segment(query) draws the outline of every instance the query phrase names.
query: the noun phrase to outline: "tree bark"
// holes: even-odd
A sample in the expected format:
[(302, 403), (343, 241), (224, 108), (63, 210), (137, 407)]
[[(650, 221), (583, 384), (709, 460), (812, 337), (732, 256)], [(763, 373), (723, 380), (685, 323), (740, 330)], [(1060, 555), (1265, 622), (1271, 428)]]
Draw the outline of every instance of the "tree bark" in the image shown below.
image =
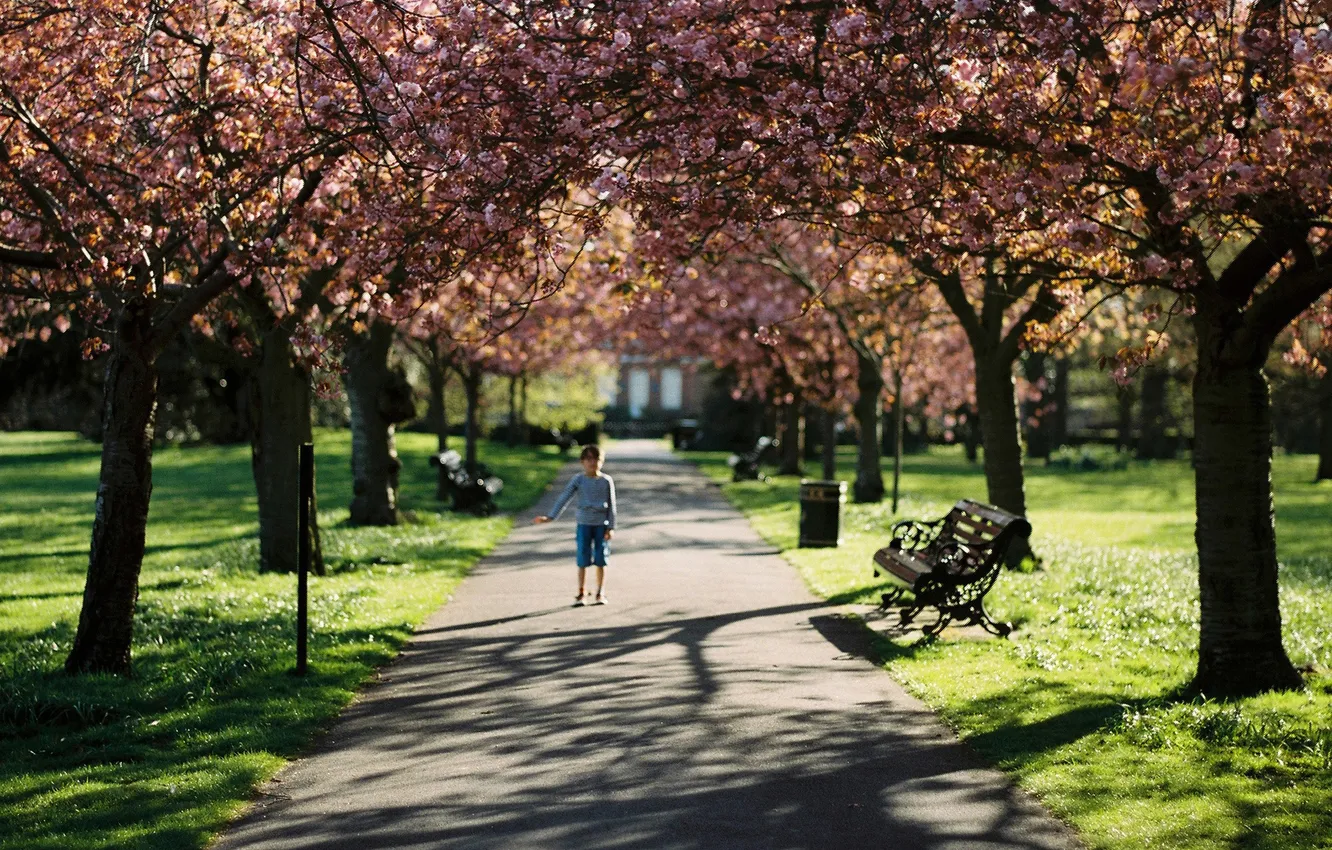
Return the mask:
[[(258, 500), (260, 555), (260, 572), (292, 572), (298, 571), (299, 520), (299, 445), (313, 440), (311, 421), (311, 386), (309, 372), (297, 362), (287, 328), (279, 322), (262, 337), (259, 359), (252, 384), (254, 396), (251, 406), (251, 432), (252, 466)], [(315, 506), (312, 505), (310, 537), (312, 571), (318, 576), (325, 572)]]
[(1167, 413), (1166, 404), (1169, 375), (1167, 370), (1157, 367), (1146, 367), (1144, 371), (1141, 395), (1139, 437), (1136, 457), (1140, 460), (1167, 459), (1173, 458), (1176, 453), (1165, 433)]
[(130, 674), (132, 626), (144, 549), (152, 481), (152, 442), (158, 380), (154, 349), (151, 305), (135, 299), (123, 307), (117, 319), (113, 352), (107, 366), (104, 393), (102, 458), (86, 582), (78, 628), (65, 668), (68, 673)]
[(345, 350), (346, 386), (349, 400), (352, 440), (353, 497), (350, 508), (350, 522), (354, 525), (397, 525), (400, 521), (397, 498), (400, 464), (396, 452), (393, 423), (384, 415), (383, 395), (394, 379), (387, 362), (393, 336), (392, 326), (376, 321), (366, 333), (352, 339)]
[[(1192, 686), (1200, 692), (1218, 698), (1302, 687), (1302, 680), (1285, 653), (1282, 643), (1271, 475), (1272, 427), (1268, 384), (1260, 368), (1264, 358), (1247, 358), (1247, 362), (1223, 361), (1207, 343), (1217, 328), (1199, 329), (1199, 366), (1193, 383), (1197, 512), (1196, 542), (1199, 556), (1201, 617), (1198, 670)], [(1200, 315), (1194, 322), (1202, 326), (1207, 320)]]
[(882, 501), (885, 491), (881, 465), (879, 425), (879, 414), (884, 388), (881, 363), (858, 352), (858, 396), (855, 409), (859, 433), (856, 477), (853, 484), (853, 499), (859, 503), (872, 503)]
[[(1332, 479), (1332, 368), (1329, 368), (1320, 381), (1319, 392), (1319, 461), (1315, 481)], [(1325, 359), (1324, 366), (1332, 366)]]

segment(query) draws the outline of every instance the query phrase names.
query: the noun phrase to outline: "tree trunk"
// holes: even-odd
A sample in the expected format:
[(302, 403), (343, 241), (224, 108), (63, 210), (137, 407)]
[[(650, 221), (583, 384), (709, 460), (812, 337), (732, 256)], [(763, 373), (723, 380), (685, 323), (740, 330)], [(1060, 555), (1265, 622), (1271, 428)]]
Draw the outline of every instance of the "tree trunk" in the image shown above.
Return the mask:
[(801, 437), (801, 463), (817, 460), (820, 456), (819, 452), (822, 438), (822, 411), (814, 406), (807, 404), (801, 408), (801, 416), (799, 433)]
[(507, 446), (514, 447), (518, 445), (518, 379), (517, 375), (511, 375), (509, 383), (509, 409), (507, 433)]
[(1206, 341), (1219, 335), (1199, 330), (1199, 365), (1194, 381), (1195, 464), (1201, 620), (1198, 669), (1193, 688), (1212, 697), (1242, 696), (1266, 691), (1299, 688), (1304, 684), (1283, 649), (1278, 591), (1278, 570), (1271, 484), (1272, 429), (1269, 393), (1260, 358), (1251, 363), (1218, 362)]
[[(428, 375), (430, 394), (426, 417), (429, 427), (437, 434), (437, 453), (448, 452), (448, 420), (446, 402), (446, 392), (448, 376), (448, 369), (442, 358), (432, 356), (428, 364)], [(437, 466), (436, 500), (450, 500), (452, 492), (448, 469), (443, 463)]]
[(528, 385), (528, 378), (525, 373), (521, 378), (519, 388), (518, 417), (518, 444), (525, 446), (529, 444), (529, 430), (528, 421), (526, 417), (528, 397), (527, 393)]
[(1141, 398), (1139, 436), (1137, 458), (1141, 460), (1164, 459), (1174, 458), (1176, 452), (1165, 434), (1167, 412), (1166, 403), (1169, 374), (1164, 368), (1147, 367), (1144, 372)]
[(479, 438), (479, 411), (482, 376), (479, 370), (474, 368), (462, 375), (466, 401), (465, 446), (465, 468), (473, 473), (477, 470), (479, 462), (478, 446)]
[(884, 495), (879, 436), (879, 413), (884, 387), (881, 364), (872, 359), (858, 353), (858, 396), (855, 408), (859, 434), (856, 477), (853, 484), (853, 499), (860, 503), (872, 503), (881, 501)]
[(1052, 450), (1066, 445), (1068, 429), (1070, 366), (1067, 357), (1061, 356), (1056, 359), (1051, 416), (1050, 441)]
[[(1319, 392), (1319, 462), (1315, 480), (1319, 481), (1332, 479), (1332, 368), (1329, 368), (1320, 381)], [(1332, 366), (1325, 359), (1324, 365)]]
[(984, 455), (983, 459), (989, 502), (1011, 513), (1025, 517), (1024, 473), (1018, 426), (1016, 397), (1011, 362), (995, 363), (996, 358), (977, 353), (975, 357), (977, 403)]
[(99, 673), (129, 674), (133, 618), (144, 551), (146, 529), (152, 485), (152, 441), (158, 379), (152, 335), (151, 305), (132, 300), (117, 317), (114, 347), (105, 375), (102, 458), (86, 582), (78, 628), (65, 668), (70, 674)]
[(396, 525), (400, 520), (397, 503), (398, 480), (400, 464), (396, 453), (393, 424), (384, 416), (382, 395), (394, 379), (387, 362), (393, 335), (392, 326), (376, 321), (367, 333), (350, 341), (345, 351), (346, 385), (349, 400), (352, 449), (353, 497), (350, 508), (350, 524), (355, 525)]
[(975, 407), (968, 407), (961, 410), (960, 417), (965, 417), (965, 422), (962, 426), (962, 437), (964, 445), (965, 456), (968, 461), (973, 464), (979, 461), (982, 432), (979, 409)]
[(833, 410), (824, 410), (822, 414), (822, 469), (823, 479), (829, 481), (836, 480), (837, 476), (836, 467), (836, 427), (837, 417)]
[(801, 404), (798, 398), (792, 402), (782, 406), (779, 413), (782, 424), (782, 435), (779, 448), (780, 462), (778, 475), (802, 475), (802, 427)]
[(1118, 387), (1117, 396), (1117, 448), (1124, 451), (1132, 450), (1133, 440), (1132, 435), (1133, 409), (1135, 398), (1135, 394), (1131, 385)]
[(1048, 418), (1052, 388), (1047, 384), (1046, 377), (1047, 356), (1042, 352), (1029, 352), (1023, 362), (1023, 373), (1026, 380), (1037, 393), (1035, 398), (1022, 404), (1022, 426), (1026, 433), (1027, 457), (1048, 460), (1051, 450), (1051, 424)]
[(904, 445), (905, 419), (905, 410), (904, 401), (902, 395), (903, 379), (900, 368), (894, 371), (894, 405), (893, 428), (894, 440), (893, 459), (892, 511), (895, 515), (898, 509)]
[(437, 435), (437, 452), (448, 451), (448, 421), (446, 405), (446, 394), (448, 371), (444, 363), (432, 357), (427, 366), (429, 389), (429, 398), (426, 416), (427, 427)]
[[(298, 571), (299, 520), (299, 445), (313, 440), (311, 421), (311, 386), (308, 372), (296, 360), (289, 333), (282, 324), (277, 324), (265, 334), (261, 342), (260, 355), (252, 384), (254, 394), (251, 425), (252, 467), (258, 499), (260, 554), (260, 572), (292, 572)], [(324, 567), (316, 515), (312, 505), (310, 537), (312, 571), (317, 575), (324, 575)]]

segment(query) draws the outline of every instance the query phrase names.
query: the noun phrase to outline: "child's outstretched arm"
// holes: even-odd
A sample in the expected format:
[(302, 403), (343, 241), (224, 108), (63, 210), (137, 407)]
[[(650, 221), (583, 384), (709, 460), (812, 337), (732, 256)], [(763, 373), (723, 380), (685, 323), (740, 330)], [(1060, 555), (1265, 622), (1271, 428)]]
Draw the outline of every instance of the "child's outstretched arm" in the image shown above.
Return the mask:
[(539, 515), (533, 519), (533, 524), (540, 524), (547, 523), (558, 517), (577, 490), (580, 476), (576, 474), (568, 482), (553, 506), (549, 515)]

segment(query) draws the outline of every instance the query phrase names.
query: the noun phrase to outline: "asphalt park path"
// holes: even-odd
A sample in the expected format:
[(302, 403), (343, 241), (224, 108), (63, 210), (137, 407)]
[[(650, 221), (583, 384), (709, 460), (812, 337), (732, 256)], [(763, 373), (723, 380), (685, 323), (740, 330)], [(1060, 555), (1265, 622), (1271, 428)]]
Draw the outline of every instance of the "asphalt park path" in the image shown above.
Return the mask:
[(428, 621), (374, 687), (352, 705), (310, 756), (290, 765), (216, 847), (376, 850), (387, 848), (694, 850), (845, 848), (1076, 848), (1073, 834), (960, 743), (917, 701), (862, 656), (863, 630), (811, 595), (792, 568), (761, 540), (702, 474), (651, 441), (613, 444), (605, 470), (615, 478), (621, 515), (606, 581), (610, 605), (574, 608), (572, 508), (556, 524), (532, 526), (529, 519), (552, 502), (562, 479)]

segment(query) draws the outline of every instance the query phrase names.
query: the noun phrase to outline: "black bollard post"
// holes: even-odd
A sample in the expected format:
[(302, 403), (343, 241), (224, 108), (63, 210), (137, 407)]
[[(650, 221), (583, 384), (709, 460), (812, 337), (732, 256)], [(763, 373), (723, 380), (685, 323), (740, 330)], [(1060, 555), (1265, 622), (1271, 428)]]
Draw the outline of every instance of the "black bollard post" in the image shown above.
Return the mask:
[(299, 483), (298, 540), (297, 660), (295, 674), (303, 676), (307, 673), (308, 636), (308, 576), (311, 563), (310, 510), (313, 499), (314, 459), (312, 443), (301, 443), (299, 450), (300, 479)]

